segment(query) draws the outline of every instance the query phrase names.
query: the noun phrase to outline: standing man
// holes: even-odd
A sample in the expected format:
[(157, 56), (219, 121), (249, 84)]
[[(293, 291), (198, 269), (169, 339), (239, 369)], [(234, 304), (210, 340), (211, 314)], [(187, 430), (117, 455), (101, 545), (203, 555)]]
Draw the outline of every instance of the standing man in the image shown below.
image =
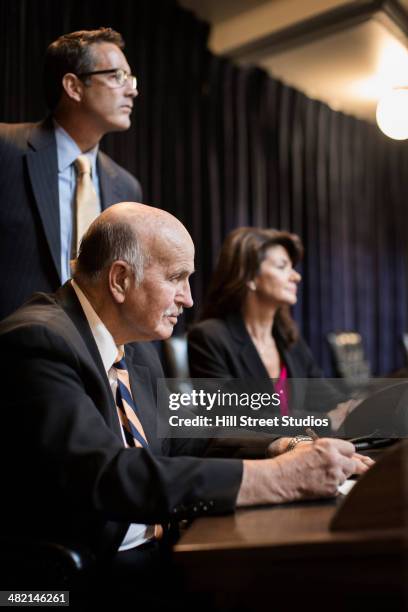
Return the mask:
[(140, 183), (130, 174), (98, 149), (101, 138), (109, 132), (127, 130), (131, 124), (130, 117), (137, 92), (137, 84), (122, 50), (125, 45), (120, 34), (109, 28), (101, 28), (93, 31), (79, 31), (61, 36), (49, 46), (46, 55), (44, 81), (46, 99), (51, 115), (38, 124), (0, 124), (0, 272), (2, 280), (0, 287), (0, 319), (8, 315), (35, 291), (53, 291), (70, 277), (70, 260), (75, 257), (79, 241), (92, 220), (105, 208), (121, 200), (141, 201)]

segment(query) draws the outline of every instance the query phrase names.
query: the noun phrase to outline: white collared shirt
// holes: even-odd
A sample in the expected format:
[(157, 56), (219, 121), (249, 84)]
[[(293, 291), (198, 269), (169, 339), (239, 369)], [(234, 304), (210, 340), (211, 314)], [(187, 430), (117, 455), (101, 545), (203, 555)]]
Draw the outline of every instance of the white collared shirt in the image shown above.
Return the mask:
[[(112, 336), (93, 308), (86, 296), (75, 281), (71, 279), (71, 284), (74, 290), (83, 310), (98, 348), (110, 385), (114, 398), (116, 397), (117, 379), (116, 369), (112, 367), (117, 357), (119, 351), (124, 352), (123, 345), (117, 347)], [(131, 523), (119, 549), (119, 551), (127, 550), (138, 546), (152, 538), (154, 534), (154, 525), (150, 525)], [(124, 445), (126, 444), (123, 432), (122, 425), (120, 424)]]

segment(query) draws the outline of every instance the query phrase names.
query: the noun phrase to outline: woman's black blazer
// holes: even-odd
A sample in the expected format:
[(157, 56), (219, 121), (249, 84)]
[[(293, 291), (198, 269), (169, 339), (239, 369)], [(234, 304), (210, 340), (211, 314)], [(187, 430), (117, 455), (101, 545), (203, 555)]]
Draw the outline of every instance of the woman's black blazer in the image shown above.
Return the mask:
[[(240, 313), (231, 313), (224, 319), (208, 319), (193, 326), (188, 337), (188, 346), (190, 371), (192, 378), (235, 378), (249, 380), (264, 380), (270, 378), (257, 350), (248, 333)], [(288, 376), (292, 379), (320, 379), (319, 383), (309, 387), (301, 382), (291, 385), (291, 407), (293, 412), (326, 412), (346, 398), (324, 378), (308, 347), (302, 338), (287, 348), (278, 334), (274, 334), (280, 355), (288, 370)], [(309, 392), (313, 387), (313, 393)]]

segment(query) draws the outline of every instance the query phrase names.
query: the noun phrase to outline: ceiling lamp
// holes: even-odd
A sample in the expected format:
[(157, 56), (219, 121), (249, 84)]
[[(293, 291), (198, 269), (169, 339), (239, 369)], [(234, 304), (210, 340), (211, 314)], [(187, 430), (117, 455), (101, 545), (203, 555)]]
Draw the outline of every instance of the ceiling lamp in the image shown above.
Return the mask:
[(380, 99), (377, 106), (376, 114), (376, 118), (378, 126), (383, 133), (389, 137), (396, 140), (401, 140), (408, 139), (408, 85), (394, 88)]

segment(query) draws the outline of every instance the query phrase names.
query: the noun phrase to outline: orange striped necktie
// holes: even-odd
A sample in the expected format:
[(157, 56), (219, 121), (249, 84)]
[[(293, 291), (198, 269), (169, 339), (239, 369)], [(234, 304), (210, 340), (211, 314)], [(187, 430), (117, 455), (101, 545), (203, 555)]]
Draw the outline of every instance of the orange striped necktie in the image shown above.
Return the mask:
[[(126, 446), (131, 447), (141, 447), (148, 448), (148, 442), (140, 420), (137, 415), (137, 411), (135, 403), (132, 396), (128, 372), (123, 351), (119, 351), (113, 366), (116, 369), (117, 375), (116, 406), (126, 442)], [(159, 524), (154, 524), (154, 538), (161, 539), (163, 535), (163, 527)]]
[(137, 408), (132, 396), (130, 385), (129, 376), (123, 351), (119, 351), (113, 366), (116, 370), (117, 374), (116, 405), (120, 422), (121, 422), (127, 447), (133, 446), (148, 448), (148, 442), (142, 425), (137, 413)]

